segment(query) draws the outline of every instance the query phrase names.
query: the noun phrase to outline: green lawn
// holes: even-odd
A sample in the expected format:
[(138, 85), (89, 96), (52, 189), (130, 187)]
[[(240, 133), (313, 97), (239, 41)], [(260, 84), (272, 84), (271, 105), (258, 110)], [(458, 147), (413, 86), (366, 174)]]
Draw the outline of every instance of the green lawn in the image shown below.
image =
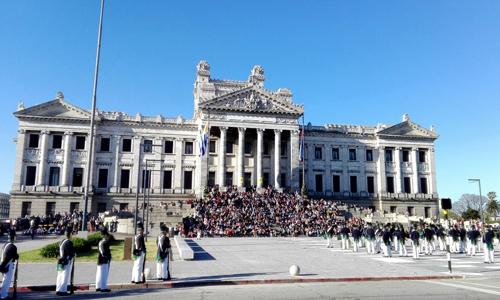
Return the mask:
[[(23, 263), (52, 262), (56, 263), (56, 258), (46, 258), (40, 255), (40, 249), (41, 248), (19, 253), (20, 257), (20, 262)], [(113, 260), (116, 261), (123, 260), (124, 248), (124, 240), (119, 240), (112, 244), (111, 249)], [(78, 262), (97, 262), (97, 258), (98, 252), (97, 247), (92, 247), (91, 251), (83, 253), (78, 253), (76, 260)], [(148, 250), (147, 261), (156, 261), (156, 243), (155, 238), (150, 237), (147, 242), (146, 246)]]

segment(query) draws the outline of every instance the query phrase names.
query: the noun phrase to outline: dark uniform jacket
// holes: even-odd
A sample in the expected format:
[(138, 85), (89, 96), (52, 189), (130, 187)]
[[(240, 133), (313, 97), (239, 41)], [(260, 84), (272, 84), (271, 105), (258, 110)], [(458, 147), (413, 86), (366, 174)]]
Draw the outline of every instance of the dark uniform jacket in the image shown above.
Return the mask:
[(354, 240), (359, 240), (361, 237), (361, 231), (357, 228), (356, 228), (352, 230), (352, 236)]
[(392, 237), (392, 235), (390, 231), (389, 230), (385, 230), (387, 231), (384, 231), (382, 237), (384, 244), (389, 245), (391, 241)]
[(484, 243), (489, 244), (493, 244), (494, 235), (493, 231), (487, 231), (484, 235), (484, 239), (483, 237)]
[(98, 257), (98, 261), (97, 263), (98, 265), (109, 264), (111, 260), (112, 256), (111, 257), (110, 244), (108, 240), (103, 239), (99, 242), (98, 247), (99, 252)]
[(17, 248), (14, 244), (9, 242), (4, 245), (2, 255), (2, 260), (0, 264), (0, 272), (2, 273), (6, 273), (9, 271), (7, 267), (8, 264), (18, 259), (19, 257), (18, 253), (17, 252)]
[(375, 240), (375, 232), (373, 228), (367, 228), (366, 231), (366, 238), (369, 240)]
[(137, 234), (135, 237), (134, 247), (133, 254), (136, 256), (140, 256), (142, 253), (146, 253), (146, 247), (144, 239), (144, 236), (141, 234)]
[(424, 236), (427, 241), (431, 241), (433, 238), (434, 234), (434, 230), (433, 230), (430, 228), (425, 228), (424, 231)]
[(64, 266), (68, 264), (69, 260), (73, 259), (75, 255), (75, 252), (72, 241), (68, 239), (64, 239), (60, 244), (60, 254), (62, 254), (60, 258), (59, 259), (58, 263)]
[(412, 230), (410, 234), (410, 238), (414, 243), (418, 245), (420, 236), (419, 232), (416, 230)]
[(163, 235), (159, 235), (157, 239), (157, 255), (158, 259), (163, 260), (168, 257), (171, 246), (170, 241), (168, 237)]
[(477, 240), (480, 236), (480, 232), (478, 230), (474, 229), (475, 230), (470, 230), (467, 234), (468, 237), (470, 241), (474, 244), (478, 243), (477, 242)]

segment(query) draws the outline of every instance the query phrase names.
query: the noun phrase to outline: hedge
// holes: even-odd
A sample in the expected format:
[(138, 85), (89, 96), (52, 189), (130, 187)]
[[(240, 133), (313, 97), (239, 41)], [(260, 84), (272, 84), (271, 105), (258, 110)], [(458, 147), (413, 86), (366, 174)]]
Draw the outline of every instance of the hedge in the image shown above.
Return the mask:
[[(89, 235), (88, 239), (78, 238), (72, 238), (73, 246), (77, 254), (88, 252), (92, 249), (92, 246), (97, 246), (101, 238), (100, 232), (95, 234)], [(47, 245), (40, 249), (40, 255), (47, 258), (57, 258), (59, 255), (59, 248), (60, 242), (55, 242), (57, 243), (52, 243)]]
[[(88, 235), (87, 240), (89, 242), (91, 246), (98, 246), (99, 243), (102, 238), (102, 236), (100, 232), (98, 232)], [(110, 240), (109, 238), (110, 243), (113, 243), (115, 240), (113, 235), (110, 235)]]

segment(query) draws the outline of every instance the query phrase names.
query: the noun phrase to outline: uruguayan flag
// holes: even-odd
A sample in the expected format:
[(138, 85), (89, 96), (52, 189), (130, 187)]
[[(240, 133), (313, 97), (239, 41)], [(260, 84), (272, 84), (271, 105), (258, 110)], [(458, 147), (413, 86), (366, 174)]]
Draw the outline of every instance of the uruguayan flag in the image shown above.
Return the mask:
[(199, 132), (198, 139), (199, 155), (200, 157), (204, 157), (206, 154), (208, 150), (208, 142), (209, 138), (208, 133), (208, 122), (203, 129)]

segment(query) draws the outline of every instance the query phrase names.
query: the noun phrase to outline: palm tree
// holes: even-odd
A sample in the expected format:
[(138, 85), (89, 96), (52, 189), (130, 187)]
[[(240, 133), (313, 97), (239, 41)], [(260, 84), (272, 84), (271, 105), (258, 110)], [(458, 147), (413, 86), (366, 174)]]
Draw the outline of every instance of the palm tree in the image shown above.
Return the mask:
[(498, 203), (496, 199), (496, 192), (489, 192), (487, 195), (488, 199), (489, 199), (486, 210), (491, 215), (489, 216), (493, 216), (493, 217), (496, 222), (496, 218), (499, 211), (499, 207)]

